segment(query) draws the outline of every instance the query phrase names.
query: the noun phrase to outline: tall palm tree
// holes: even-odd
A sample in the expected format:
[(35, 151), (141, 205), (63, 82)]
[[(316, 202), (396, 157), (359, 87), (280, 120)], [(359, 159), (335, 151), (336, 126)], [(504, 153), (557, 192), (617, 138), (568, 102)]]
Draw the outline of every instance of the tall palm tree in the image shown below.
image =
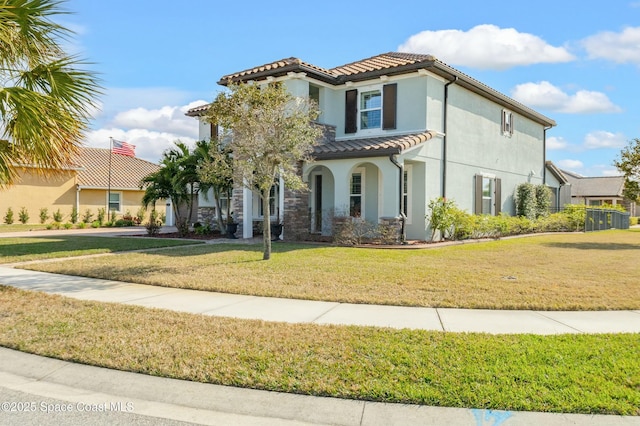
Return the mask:
[(96, 97), (102, 92), (95, 73), (77, 68), (85, 63), (76, 57), (67, 55), (61, 47), (61, 42), (70, 37), (73, 33), (51, 19), (66, 13), (61, 7), (63, 1), (53, 0), (0, 0), (0, 187), (11, 184), (16, 176), (16, 165), (36, 165), (41, 172), (53, 171), (68, 164), (81, 144)]

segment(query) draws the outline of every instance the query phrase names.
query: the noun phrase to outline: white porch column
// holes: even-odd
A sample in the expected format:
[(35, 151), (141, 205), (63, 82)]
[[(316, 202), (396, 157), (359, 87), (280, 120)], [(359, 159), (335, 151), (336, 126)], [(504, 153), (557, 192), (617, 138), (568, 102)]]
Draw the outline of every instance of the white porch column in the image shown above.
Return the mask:
[(253, 238), (253, 192), (244, 186), (243, 189), (243, 238)]

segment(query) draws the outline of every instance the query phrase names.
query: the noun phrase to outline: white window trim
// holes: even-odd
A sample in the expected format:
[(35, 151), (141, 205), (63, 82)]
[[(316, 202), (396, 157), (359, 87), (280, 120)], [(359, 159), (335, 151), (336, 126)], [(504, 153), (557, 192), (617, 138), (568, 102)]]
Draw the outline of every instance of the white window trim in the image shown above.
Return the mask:
[(514, 116), (512, 111), (503, 108), (501, 115), (501, 131), (502, 135), (509, 137), (513, 136), (514, 130)]
[(482, 175), (483, 183), (482, 187), (483, 189), (482, 193), (483, 203), (484, 206), (485, 195), (484, 197), (484, 181), (486, 178), (489, 182), (489, 192), (490, 196), (488, 197), (490, 201), (490, 210), (488, 213), (483, 211), (482, 214), (495, 215), (495, 206), (496, 202), (495, 197), (495, 176), (491, 175)]
[[(366, 216), (365, 207), (366, 206), (365, 201), (366, 187), (365, 183), (366, 181), (365, 168), (359, 167), (352, 171), (349, 175), (348, 185), (349, 185), (348, 189), (349, 193), (349, 201), (348, 206), (349, 210), (348, 214), (350, 217), (350, 201), (352, 195), (359, 195), (361, 198), (361, 212), (360, 217), (355, 219), (363, 219), (363, 221)], [(353, 194), (351, 191), (351, 183), (353, 174), (357, 174), (361, 174), (361, 190), (360, 194)]]
[[(410, 214), (412, 211), (412, 198), (413, 200), (412, 191), (412, 180), (413, 182), (412, 176), (413, 172), (412, 171), (412, 165), (404, 165), (404, 171), (406, 174), (406, 178), (404, 181), (407, 186), (407, 190), (406, 194), (407, 198), (407, 207), (405, 212), (404, 212), (407, 218), (406, 220), (406, 224), (412, 224), (411, 217), (413, 216)], [(404, 195), (405, 197), (404, 189), (403, 185), (403, 195), (402, 193), (403, 204), (404, 206)]]
[(123, 212), (123, 192), (121, 191), (115, 191), (111, 190), (111, 192), (107, 191), (106, 196), (106, 204), (108, 208), (108, 210), (107, 214), (112, 210), (109, 208), (111, 203), (109, 199), (110, 195), (117, 194), (119, 195), (119, 200), (118, 204), (120, 208), (114, 211), (118, 214), (122, 214)]
[[(363, 86), (358, 88), (357, 109), (357, 134), (362, 135), (368, 135), (379, 134), (382, 130), (383, 121), (384, 117), (383, 115), (384, 113), (383, 109), (384, 105), (384, 92), (382, 83), (381, 84), (373, 85)], [(373, 91), (379, 91), (381, 100), (380, 109), (381, 118), (380, 119), (380, 127), (376, 128), (362, 129), (361, 114), (363, 111), (361, 107), (362, 94), (366, 92), (370, 92)], [(371, 110), (375, 110), (373, 109), (368, 109), (364, 111)]]
[[(270, 213), (270, 218), (272, 221), (278, 219), (277, 215), (280, 204), (279, 187), (280, 186), (274, 185), (275, 189), (274, 190), (274, 208)], [(263, 207), (263, 201), (260, 194), (255, 194), (257, 204), (257, 211), (256, 218), (264, 220), (264, 214), (260, 214)]]

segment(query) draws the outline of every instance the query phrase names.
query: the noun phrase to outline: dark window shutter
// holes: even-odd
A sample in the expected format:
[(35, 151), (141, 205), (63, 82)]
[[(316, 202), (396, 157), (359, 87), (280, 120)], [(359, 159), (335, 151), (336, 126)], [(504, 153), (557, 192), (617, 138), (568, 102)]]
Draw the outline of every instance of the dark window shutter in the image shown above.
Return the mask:
[(218, 138), (219, 134), (219, 128), (217, 124), (211, 123), (210, 124), (210, 136), (211, 140), (214, 140)]
[(387, 130), (396, 129), (397, 98), (397, 84), (388, 84), (383, 86), (383, 130)]
[(346, 91), (345, 104), (345, 133), (348, 134), (357, 132), (357, 107), (358, 93), (356, 89)]
[(482, 214), (483, 198), (483, 176), (478, 173), (475, 177), (475, 191), (474, 214)]
[(495, 194), (494, 193), (495, 201), (495, 214), (496, 216), (500, 215), (501, 211), (501, 179), (497, 178), (495, 180), (494, 178)]

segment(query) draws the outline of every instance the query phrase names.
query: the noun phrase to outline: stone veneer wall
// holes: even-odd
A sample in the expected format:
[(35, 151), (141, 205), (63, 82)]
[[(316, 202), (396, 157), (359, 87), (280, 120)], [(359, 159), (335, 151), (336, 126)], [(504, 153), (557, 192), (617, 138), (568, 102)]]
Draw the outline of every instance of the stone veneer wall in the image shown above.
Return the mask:
[(284, 239), (287, 241), (299, 241), (307, 239), (309, 234), (310, 224), (309, 191), (305, 190), (292, 191), (285, 188), (284, 203)]

